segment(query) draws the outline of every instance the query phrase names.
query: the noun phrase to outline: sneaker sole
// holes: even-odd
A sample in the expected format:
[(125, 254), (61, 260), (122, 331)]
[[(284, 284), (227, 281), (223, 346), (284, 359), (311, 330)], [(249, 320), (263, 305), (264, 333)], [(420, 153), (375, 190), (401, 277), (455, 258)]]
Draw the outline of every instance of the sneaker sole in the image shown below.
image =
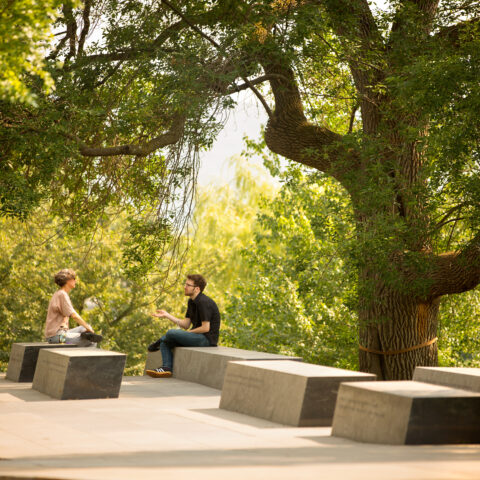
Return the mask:
[(171, 377), (173, 373), (169, 372), (158, 372), (151, 370), (146, 370), (146, 374), (152, 377), (157, 378), (162, 378)]

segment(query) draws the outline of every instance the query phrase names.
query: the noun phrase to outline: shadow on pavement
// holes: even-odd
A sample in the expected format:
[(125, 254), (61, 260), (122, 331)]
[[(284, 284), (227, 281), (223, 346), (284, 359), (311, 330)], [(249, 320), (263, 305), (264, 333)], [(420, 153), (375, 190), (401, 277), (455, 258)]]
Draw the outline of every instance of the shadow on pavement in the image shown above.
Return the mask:
[(27, 469), (34, 467), (39, 473), (43, 469), (59, 468), (80, 469), (117, 467), (156, 468), (181, 467), (185, 468), (200, 467), (272, 466), (284, 466), (318, 464), (352, 464), (394, 462), (403, 463), (423, 461), (432, 462), (458, 462), (479, 461), (480, 446), (437, 446), (397, 447), (356, 443), (334, 439), (330, 442), (331, 437), (323, 437), (323, 447), (314, 446), (310, 447), (281, 448), (180, 450), (170, 451), (163, 448), (157, 452), (153, 451), (47, 456), (22, 457), (6, 461), (4, 467), (18, 469), (20, 476), (22, 468)]

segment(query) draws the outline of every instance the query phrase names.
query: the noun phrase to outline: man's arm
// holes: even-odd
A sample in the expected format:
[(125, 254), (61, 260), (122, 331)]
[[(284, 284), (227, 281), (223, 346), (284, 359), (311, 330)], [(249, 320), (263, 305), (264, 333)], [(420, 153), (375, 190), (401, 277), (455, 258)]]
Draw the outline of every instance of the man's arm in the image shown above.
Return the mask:
[(189, 331), (192, 333), (196, 333), (200, 334), (202, 333), (206, 333), (210, 331), (210, 322), (208, 321), (202, 321), (202, 325)]
[[(156, 310), (156, 312), (151, 314), (153, 317), (162, 318), (166, 318), (178, 326), (185, 330), (189, 328), (191, 324), (191, 320), (190, 318), (180, 319), (175, 317), (164, 310)], [(192, 330), (193, 331), (197, 329)]]

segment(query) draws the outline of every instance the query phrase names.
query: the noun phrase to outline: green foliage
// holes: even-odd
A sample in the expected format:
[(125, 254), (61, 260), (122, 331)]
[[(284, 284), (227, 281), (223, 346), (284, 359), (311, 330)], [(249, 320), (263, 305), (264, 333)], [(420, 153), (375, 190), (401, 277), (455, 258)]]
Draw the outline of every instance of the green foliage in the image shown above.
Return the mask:
[[(236, 156), (230, 159), (230, 167), (235, 169), (235, 178), (233, 182), (219, 187), (214, 184), (199, 190), (192, 223), (192, 238), (183, 240), (189, 242), (189, 248), (181, 262), (180, 277), (192, 273), (200, 273), (206, 277), (208, 284), (205, 293), (215, 299), (223, 313), (230, 301), (231, 292), (237, 290), (239, 282), (249, 278), (250, 270), (242, 255), (242, 250), (250, 244), (253, 238), (253, 230), (260, 199), (272, 197), (275, 189), (265, 169), (251, 164), (244, 157)], [(183, 290), (173, 283), (179, 278), (175, 275), (170, 281), (174, 286), (157, 302), (159, 307), (163, 305), (166, 309), (184, 313), (185, 301)]]
[[(184, 316), (186, 301), (180, 284), (186, 273), (203, 273), (208, 281), (206, 293), (218, 302), (223, 317), (221, 344), (235, 347), (301, 356), (309, 362), (351, 369), (358, 368), (358, 346), (356, 308), (355, 275), (348, 262), (349, 257), (345, 239), (352, 236), (354, 224), (350, 215), (345, 215), (350, 209), (348, 197), (338, 185), (324, 176), (290, 165), (286, 169), (269, 156), (271, 167), (282, 185), (278, 193), (265, 173), (238, 156), (231, 161), (237, 172), (234, 184), (218, 187), (213, 185), (200, 191), (194, 217), (195, 231), (190, 248), (176, 272), (172, 271), (166, 285), (162, 274), (147, 280), (128, 278), (122, 269), (122, 247), (128, 234), (122, 214), (117, 220), (100, 225), (94, 238), (66, 232), (63, 225), (49, 217), (48, 211), (38, 210), (34, 218), (22, 223), (13, 219), (2, 219), (0, 234), (0, 293), (3, 299), (0, 309), (0, 368), (5, 371), (12, 342), (41, 340), (49, 298), (57, 288), (53, 282), (53, 274), (60, 268), (73, 267), (79, 275), (78, 287), (70, 293), (75, 309), (106, 338), (101, 347), (127, 353), (127, 375), (141, 374), (145, 360), (146, 346), (171, 327), (169, 322), (151, 318), (150, 313), (156, 308), (164, 308), (178, 316)], [(480, 312), (480, 293), (478, 289), (464, 295), (447, 298), (443, 303), (439, 335), (440, 365), (479, 366), (480, 334), (477, 319)]]
[[(147, 345), (163, 334), (172, 325), (168, 321), (150, 318), (150, 313), (156, 308), (165, 308), (177, 316), (184, 316), (186, 301), (180, 284), (187, 273), (203, 273), (208, 279), (207, 293), (215, 299), (223, 311), (229, 300), (228, 292), (235, 288), (239, 276), (248, 277), (248, 270), (239, 252), (252, 239), (251, 228), (257, 211), (257, 203), (261, 195), (268, 195), (273, 189), (267, 181), (266, 172), (247, 164), (238, 157), (234, 162), (237, 169), (236, 184), (219, 188), (213, 186), (199, 193), (194, 220), (195, 232), (193, 239), (183, 237), (178, 248), (182, 251), (191, 240), (191, 247), (182, 263), (171, 268), (169, 273), (159, 270), (147, 277), (127, 275), (125, 269), (136, 265), (133, 259), (124, 267), (124, 244), (133, 245), (126, 214), (105, 216), (104, 221), (98, 224), (93, 239), (88, 233), (68, 230), (68, 226), (52, 218), (48, 210), (37, 209), (35, 216), (23, 222), (9, 218), (1, 218), (0, 267), (0, 291), (3, 301), (0, 307), (0, 325), (3, 333), (0, 339), (0, 369), (6, 368), (12, 342), (37, 341), (43, 338), (43, 330), (49, 299), (57, 288), (53, 281), (53, 274), (61, 268), (69, 267), (75, 269), (79, 279), (77, 286), (71, 293), (72, 302), (79, 314), (106, 338), (101, 347), (127, 353), (126, 374), (139, 374), (143, 370)], [(137, 235), (156, 235), (149, 225), (134, 225)], [(137, 251), (139, 258), (139, 269), (148, 258)], [(168, 268), (168, 257), (160, 263)]]
[(352, 218), (346, 213), (350, 210), (348, 197), (338, 184), (322, 176), (291, 165), (281, 176), (283, 187), (274, 199), (263, 201), (255, 229), (255, 237), (243, 252), (243, 256), (249, 267), (248, 276), (237, 281), (236, 288), (232, 291), (230, 303), (226, 310), (225, 330), (222, 337), (227, 344), (239, 347), (302, 356), (306, 361), (347, 368), (357, 368), (357, 339), (356, 316), (348, 305), (354, 306), (354, 279), (345, 269), (342, 243), (344, 238), (352, 234)]
[[(62, 225), (48, 217), (48, 212), (37, 210), (35, 217), (24, 224), (14, 219), (2, 219), (0, 233), (0, 292), (3, 300), (0, 306), (0, 324), (2, 332), (0, 339), (0, 368), (5, 370), (12, 342), (41, 341), (49, 299), (57, 288), (53, 281), (53, 275), (62, 268), (73, 268), (78, 274), (78, 286), (70, 293), (76, 311), (99, 332), (106, 337), (101, 347), (128, 353), (126, 374), (141, 373), (146, 355), (146, 347), (158, 334), (158, 328), (163, 324), (153, 323), (150, 315), (160, 286), (154, 281), (131, 281), (120, 268), (122, 257), (122, 216), (112, 223), (98, 228), (95, 238), (79, 235), (66, 234)], [(71, 319), (71, 328), (75, 326)]]
[(478, 288), (460, 295), (450, 296), (445, 298), (442, 304), (439, 339), (439, 366), (449, 366), (480, 367), (480, 324), (478, 320), (480, 313), (480, 291)]
[[(264, 159), (274, 175), (280, 178), (283, 186), (274, 198), (262, 201), (256, 223), (253, 227), (254, 236), (241, 253), (247, 272), (238, 275), (225, 309), (222, 343), (235, 347), (301, 356), (307, 361), (320, 364), (352, 369), (358, 368), (358, 356), (357, 281), (350, 242), (357, 237), (354, 233), (355, 226), (346, 192), (329, 178), (290, 164), (285, 170), (274, 156), (264, 154)], [(480, 312), (480, 293), (478, 289), (465, 294), (446, 298), (442, 304), (439, 328), (439, 361), (441, 365), (458, 366), (478, 366), (480, 361), (478, 316)], [(264, 145), (247, 139), (249, 150), (262, 155)], [(217, 294), (222, 299), (222, 291)]]
[(32, 91), (26, 76), (37, 76), (47, 92), (54, 87), (53, 79), (46, 69), (44, 58), (44, 50), (48, 41), (52, 39), (51, 26), (57, 15), (57, 9), (64, 3), (59, 0), (4, 0), (0, 9), (0, 100), (7, 100), (11, 102), (23, 102), (34, 104), (36, 100), (36, 96)]
[[(456, 0), (443, 1), (430, 18), (425, 2), (393, 2), (369, 15), (365, 2), (278, 0), (242, 1), (176, 1), (174, 10), (155, 0), (116, 0), (64, 6), (54, 27), (60, 36), (48, 46), (45, 41), (57, 3), (14, 0), (0, 10), (0, 39), (0, 80), (0, 216), (25, 219), (47, 201), (51, 208), (50, 222), (65, 222), (61, 232), (70, 238), (107, 227), (107, 216), (120, 212), (129, 229), (121, 229), (118, 260), (130, 295), (146, 287), (141, 280), (156, 271), (156, 282), (177, 280), (168, 270), (188, 242), (181, 237), (190, 212), (199, 150), (208, 149), (223, 124), (223, 116), (236, 102), (229, 93), (245, 89), (249, 77), (274, 107), (269, 147), (306, 164), (315, 164), (342, 184), (292, 168), (282, 175), (276, 160), (267, 160), (272, 172), (279, 174), (284, 185), (277, 201), (265, 202), (255, 230), (255, 242), (246, 250), (244, 262), (238, 254), (249, 235), (235, 235), (230, 226), (247, 225), (238, 209), (221, 210), (232, 202), (226, 191), (216, 195), (222, 206), (209, 212), (198, 210), (208, 228), (200, 223), (191, 253), (179, 270), (198, 269), (213, 277), (212, 292), (231, 291), (231, 341), (249, 342), (254, 317), (260, 337), (253, 337), (259, 348), (304, 352), (304, 357), (332, 364), (341, 364), (334, 351), (334, 337), (349, 351), (345, 363), (352, 366), (354, 318), (343, 305), (355, 306), (354, 282), (359, 282), (356, 295), (367, 301), (363, 318), (372, 323), (387, 320), (373, 309), (378, 290), (417, 301), (426, 299), (438, 261), (434, 254), (462, 248), (478, 236), (480, 212), (479, 139), (479, 2)], [(130, 147), (150, 145), (166, 135), (173, 143), (144, 154), (130, 155)], [(306, 338), (305, 346), (288, 344), (290, 338)], [(266, 73), (273, 91), (258, 83)], [(278, 329), (273, 329), (275, 308), (279, 311)], [(216, 249), (196, 240), (204, 235)], [(43, 50), (46, 64), (34, 56)], [(288, 148), (299, 139), (300, 151)], [(52, 78), (56, 89), (44, 90)]]

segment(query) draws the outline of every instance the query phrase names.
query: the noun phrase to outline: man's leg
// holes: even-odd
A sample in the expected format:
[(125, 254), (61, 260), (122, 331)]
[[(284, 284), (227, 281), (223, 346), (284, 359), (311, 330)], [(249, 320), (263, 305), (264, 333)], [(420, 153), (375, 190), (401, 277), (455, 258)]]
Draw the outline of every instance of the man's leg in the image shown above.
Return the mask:
[(161, 338), (160, 347), (162, 354), (163, 366), (173, 370), (173, 357), (172, 348), (179, 346), (194, 346), (198, 347), (205, 346), (210, 346), (210, 344), (206, 337), (202, 334), (194, 333), (179, 329), (173, 329), (166, 332), (166, 334)]
[[(158, 372), (159, 369), (170, 373), (173, 369), (173, 354), (172, 349), (178, 346), (205, 346), (203, 347), (210, 346), (210, 343), (204, 335), (190, 332), (179, 329), (173, 329), (166, 332), (160, 339), (149, 346), (149, 351), (153, 351), (158, 350), (157, 344), (162, 354), (162, 360), (163, 366), (155, 371), (146, 370), (150, 376), (170, 376), (168, 375), (163, 375), (163, 372)], [(158, 375), (154, 375), (156, 371)]]
[(208, 340), (203, 334), (195, 333), (179, 329), (172, 329), (167, 332), (162, 339), (165, 338), (169, 343), (175, 343), (175, 346), (186, 346), (195, 347), (210, 346), (210, 342)]

